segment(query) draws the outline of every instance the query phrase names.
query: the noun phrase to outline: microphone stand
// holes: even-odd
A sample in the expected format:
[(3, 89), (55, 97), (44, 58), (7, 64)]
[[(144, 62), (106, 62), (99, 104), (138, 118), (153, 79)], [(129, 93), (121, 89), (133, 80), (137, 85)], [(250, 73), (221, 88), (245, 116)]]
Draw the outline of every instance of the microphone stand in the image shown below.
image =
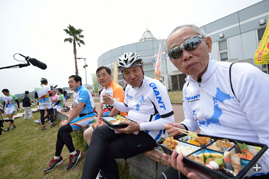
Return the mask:
[(14, 68), (20, 68), (28, 66), (30, 66), (30, 63), (26, 63), (28, 64), (19, 64), (10, 66), (2, 67), (1, 66), (0, 71), (1, 69)]
[(27, 63), (25, 64), (19, 64), (10, 66), (2, 67), (1, 66), (0, 71), (1, 69), (14, 68), (20, 68), (28, 66), (30, 66), (30, 64), (28, 60), (28, 57), (23, 56), (24, 55), (18, 54), (22, 56), (26, 58), (25, 59)]

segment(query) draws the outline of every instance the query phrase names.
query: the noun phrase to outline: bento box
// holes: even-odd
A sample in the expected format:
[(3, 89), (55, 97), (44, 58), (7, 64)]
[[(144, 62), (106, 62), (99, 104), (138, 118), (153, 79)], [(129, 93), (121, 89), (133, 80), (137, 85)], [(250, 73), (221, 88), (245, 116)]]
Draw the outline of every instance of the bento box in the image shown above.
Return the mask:
[[(154, 149), (156, 150), (171, 155), (174, 149), (178, 152), (182, 152), (184, 156), (183, 160), (185, 167), (201, 176), (202, 178), (215, 179), (239, 179), (244, 177), (252, 168), (263, 154), (267, 150), (268, 146), (264, 144), (256, 143), (233, 139), (227, 138), (221, 138), (213, 136), (205, 135), (198, 134), (198, 138), (193, 138), (184, 134), (173, 138), (167, 138), (162, 141), (157, 143), (158, 147)], [(179, 148), (184, 148), (183, 152), (180, 150), (176, 150)], [(201, 145), (199, 141), (203, 143)], [(185, 148), (186, 145), (189, 148)]]
[(125, 116), (117, 115), (115, 116), (113, 116), (101, 117), (104, 122), (110, 127), (114, 129), (124, 128), (128, 126), (127, 124), (123, 124), (120, 122), (124, 121), (128, 121), (130, 119), (123, 117)]

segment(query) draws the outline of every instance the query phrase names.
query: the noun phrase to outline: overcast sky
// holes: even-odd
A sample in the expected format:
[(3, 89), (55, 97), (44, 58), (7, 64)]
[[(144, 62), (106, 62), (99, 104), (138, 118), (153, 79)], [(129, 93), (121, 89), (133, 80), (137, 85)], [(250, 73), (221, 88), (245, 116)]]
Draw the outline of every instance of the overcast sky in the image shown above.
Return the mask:
[[(41, 77), (46, 77), (50, 85), (58, 85), (58, 87), (68, 87), (68, 77), (75, 73), (73, 50), (72, 44), (68, 43), (64, 43), (64, 39), (68, 37), (63, 30), (70, 24), (83, 30), (85, 45), (77, 48), (78, 57), (82, 57), (87, 58), (87, 80), (88, 84), (92, 83), (91, 77), (91, 73), (95, 73), (98, 57), (107, 51), (125, 45), (138, 42), (146, 28), (150, 30), (156, 38), (164, 39), (177, 26), (182, 24), (191, 23), (202, 26), (223, 17), (254, 4), (261, 0), (154, 0), (137, 0), (133, 1), (123, 0), (104, 0), (100, 1), (80, 0), (0, 0), (0, 67), (8, 66), (23, 63), (13, 60), (13, 54), (18, 53), (35, 58), (47, 64), (47, 70), (42, 70), (33, 66), (22, 68), (4, 69), (0, 70), (0, 85), (1, 89), (8, 88), (11, 94), (15, 94), (22, 93), (26, 90), (33, 91), (35, 87), (39, 85)], [(78, 60), (79, 75), (82, 77), (83, 83), (85, 83), (85, 70), (83, 69), (84, 61)]]

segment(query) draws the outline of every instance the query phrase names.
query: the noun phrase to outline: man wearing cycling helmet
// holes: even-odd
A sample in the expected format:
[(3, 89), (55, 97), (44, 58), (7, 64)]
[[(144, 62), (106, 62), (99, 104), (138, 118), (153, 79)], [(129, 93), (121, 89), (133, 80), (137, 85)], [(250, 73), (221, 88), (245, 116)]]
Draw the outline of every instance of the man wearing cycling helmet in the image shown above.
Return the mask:
[[(225, 62), (220, 62), (213, 59), (210, 55), (212, 47), (212, 43), (211, 38), (204, 33), (199, 27), (190, 24), (177, 27), (168, 37), (166, 43), (168, 53), (171, 61), (179, 70), (188, 75), (183, 88), (183, 104), (185, 120), (181, 123), (172, 123), (164, 126), (170, 136), (175, 136), (181, 134), (175, 127), (189, 130), (190, 131), (196, 131), (199, 127), (201, 134), (211, 135), (223, 138), (229, 138), (257, 143), (262, 143), (269, 146), (269, 122), (268, 124), (269, 108), (268, 98), (269, 90), (269, 77), (259, 69), (248, 63), (242, 63), (232, 64)], [(161, 176), (157, 179), (169, 178), (167, 179), (179, 178), (177, 170), (189, 178), (200, 178), (198, 175), (184, 167), (182, 152), (178, 156), (175, 150), (169, 160), (166, 154), (163, 155), (171, 164), (175, 170), (169, 169)], [(269, 151), (263, 154), (258, 162), (261, 166), (261, 170), (255, 173), (253, 169), (249, 171), (248, 176), (255, 176), (269, 174)], [(173, 178), (167, 175), (175, 174)]]
[(115, 131), (104, 125), (95, 129), (85, 160), (82, 178), (95, 178), (97, 175), (100, 168), (106, 178), (119, 178), (118, 167), (115, 158), (129, 158), (143, 152), (153, 149), (163, 133), (163, 124), (173, 123), (174, 119), (173, 111), (167, 90), (163, 84), (156, 80), (144, 76), (142, 59), (136, 52), (129, 52), (131, 53), (126, 53), (119, 57), (117, 64), (119, 70), (128, 84), (126, 88), (124, 102), (119, 102), (108, 95), (103, 95), (103, 102), (106, 104), (112, 105), (120, 111), (123, 112), (128, 112), (128, 118), (133, 121), (124, 121), (121, 123), (129, 125), (127, 127), (115, 130)]
[(53, 110), (51, 102), (49, 97), (49, 93), (50, 89), (48, 85), (47, 87), (48, 82), (46, 78), (42, 78), (41, 81), (41, 85), (35, 88), (35, 98), (38, 98), (39, 102), (40, 119), (41, 119), (42, 126), (41, 130), (45, 130), (46, 128), (44, 122), (45, 119), (44, 118), (45, 110), (46, 108), (49, 115), (50, 123), (50, 127), (54, 127), (56, 125), (53, 122)]

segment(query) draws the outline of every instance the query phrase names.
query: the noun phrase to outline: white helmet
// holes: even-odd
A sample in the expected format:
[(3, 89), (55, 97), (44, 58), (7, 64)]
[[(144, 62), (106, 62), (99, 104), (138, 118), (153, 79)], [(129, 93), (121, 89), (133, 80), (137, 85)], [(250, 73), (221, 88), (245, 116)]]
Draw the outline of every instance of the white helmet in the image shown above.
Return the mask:
[(140, 67), (143, 63), (142, 64), (142, 59), (139, 54), (138, 54), (135, 52), (128, 52), (130, 53), (125, 53), (121, 56), (119, 58), (117, 61), (117, 66), (119, 71), (121, 71), (127, 68), (129, 68), (136, 65), (140, 65)]

